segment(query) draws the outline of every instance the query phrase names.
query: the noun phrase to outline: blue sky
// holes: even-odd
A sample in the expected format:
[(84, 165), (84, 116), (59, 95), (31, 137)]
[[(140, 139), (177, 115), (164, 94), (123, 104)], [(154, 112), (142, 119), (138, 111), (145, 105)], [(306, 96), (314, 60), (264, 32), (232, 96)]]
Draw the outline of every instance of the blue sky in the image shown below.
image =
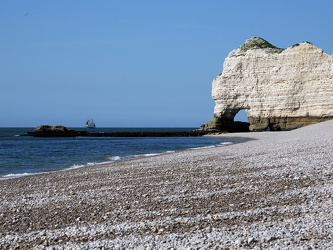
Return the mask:
[[(121, 0), (91, 0), (51, 1), (1, 0), (0, 5), (0, 50), (0, 88), (0, 127), (15, 126), (37, 126), (43, 124), (73, 126), (83, 126), (87, 118), (93, 117), (98, 127), (198, 127), (212, 118), (214, 105), (211, 95), (211, 82), (222, 70), (223, 61), (230, 51), (237, 48), (250, 38), (256, 36), (262, 37), (278, 47), (284, 48), (303, 41), (311, 42), (329, 54), (333, 54), (333, 19), (332, 15), (333, 1), (329, 0), (309, 1), (305, 0), (263, 1), (236, 0), (232, 1), (214, 0), (201, 1), (167, 0)], [(244, 114), (239, 120), (246, 120)]]

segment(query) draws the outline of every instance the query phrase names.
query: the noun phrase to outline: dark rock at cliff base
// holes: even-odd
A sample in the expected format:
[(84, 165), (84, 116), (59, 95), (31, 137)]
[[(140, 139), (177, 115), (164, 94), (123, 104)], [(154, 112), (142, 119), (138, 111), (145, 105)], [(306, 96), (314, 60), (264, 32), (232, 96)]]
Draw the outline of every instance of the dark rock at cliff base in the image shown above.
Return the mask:
[(78, 136), (78, 131), (73, 130), (68, 128), (64, 126), (56, 126), (46, 125), (42, 125), (37, 127), (36, 127), (32, 133), (33, 136), (36, 137), (74, 137)]
[(213, 118), (209, 123), (201, 125), (201, 126), (199, 130), (208, 132), (212, 133), (229, 132), (231, 133), (236, 132), (249, 132), (250, 123), (246, 122), (236, 121), (229, 120), (231, 121), (225, 121), (218, 118)]

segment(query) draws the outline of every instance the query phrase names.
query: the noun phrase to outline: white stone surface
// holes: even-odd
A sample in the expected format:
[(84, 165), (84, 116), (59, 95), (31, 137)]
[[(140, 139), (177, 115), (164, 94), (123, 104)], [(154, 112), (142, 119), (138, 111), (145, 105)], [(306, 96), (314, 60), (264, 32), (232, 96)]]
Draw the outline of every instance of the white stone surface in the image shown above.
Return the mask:
[(251, 38), (242, 46), (238, 49), (231, 52), (225, 60), (222, 74), (216, 77), (212, 84), (212, 96), (216, 103), (214, 111), (214, 117), (222, 117), (228, 111), (238, 109), (245, 109), (249, 117), (320, 117), (333, 116), (333, 56), (327, 54), (321, 49), (310, 43), (305, 42), (289, 47), (285, 50), (281, 50), (270, 48), (261, 48), (255, 47), (244, 51), (244, 46), (254, 43), (268, 43), (260, 38)]

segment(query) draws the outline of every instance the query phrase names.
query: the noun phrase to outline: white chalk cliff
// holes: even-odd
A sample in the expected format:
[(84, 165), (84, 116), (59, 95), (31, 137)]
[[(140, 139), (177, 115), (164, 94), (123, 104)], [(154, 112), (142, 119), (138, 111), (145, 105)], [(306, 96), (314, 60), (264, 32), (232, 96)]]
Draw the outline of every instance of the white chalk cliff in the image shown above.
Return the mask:
[(260, 37), (255, 37), (246, 41), (246, 43), (236, 50), (232, 51), (224, 61), (222, 74), (216, 77), (212, 84), (212, 96), (215, 101), (214, 118), (208, 123), (201, 127), (205, 130), (233, 130), (235, 116), (239, 110), (245, 109), (250, 123), (249, 131), (262, 131), (268, 128), (272, 130), (289, 130), (333, 118), (333, 56), (326, 54), (323, 50), (308, 42), (300, 43), (284, 49), (277, 48)]

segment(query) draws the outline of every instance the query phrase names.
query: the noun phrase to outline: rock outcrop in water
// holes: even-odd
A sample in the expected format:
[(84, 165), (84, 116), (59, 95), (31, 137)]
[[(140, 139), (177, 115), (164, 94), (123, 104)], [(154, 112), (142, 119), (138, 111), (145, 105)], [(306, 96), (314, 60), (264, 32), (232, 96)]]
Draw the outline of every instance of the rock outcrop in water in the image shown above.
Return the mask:
[(73, 137), (78, 136), (78, 132), (74, 130), (68, 128), (64, 126), (56, 126), (46, 125), (42, 125), (37, 127), (36, 127), (32, 133), (31, 134), (35, 137)]
[(202, 125), (201, 129), (208, 131), (228, 131), (235, 126), (234, 118), (240, 109), (245, 109), (250, 123), (249, 131), (263, 131), (269, 129), (274, 131), (289, 130), (331, 119), (333, 118), (333, 56), (326, 54), (323, 50), (308, 42), (300, 43), (284, 49), (278, 48), (261, 38), (255, 37), (248, 40), (239, 48), (230, 52), (223, 65), (223, 72), (212, 81), (212, 96), (215, 101), (214, 117), (209, 123)]

